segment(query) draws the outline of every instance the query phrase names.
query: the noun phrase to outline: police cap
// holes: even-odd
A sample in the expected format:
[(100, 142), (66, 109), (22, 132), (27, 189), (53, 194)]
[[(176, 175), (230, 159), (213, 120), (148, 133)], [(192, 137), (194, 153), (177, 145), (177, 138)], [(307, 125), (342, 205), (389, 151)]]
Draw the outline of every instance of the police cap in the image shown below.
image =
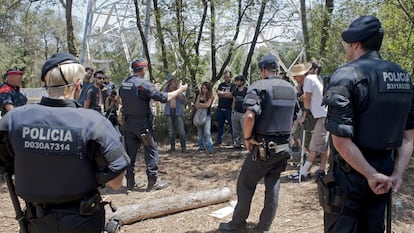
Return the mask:
[(133, 69), (135, 71), (140, 71), (142, 68), (147, 67), (148, 63), (145, 59), (138, 59), (134, 60), (131, 64), (131, 69)]
[(9, 75), (23, 75), (24, 73), (24, 71), (22, 69), (15, 67), (13, 68), (12, 68), (6, 71), (6, 74), (5, 72), (4, 77), (7, 77)]
[(56, 53), (51, 56), (44, 64), (42, 68), (41, 75), (41, 81), (45, 81), (45, 77), (48, 72), (49, 71), (54, 68), (65, 62), (65, 64), (74, 63), (79, 63), (79, 62), (76, 57), (71, 54), (64, 52), (60, 52), (62, 53)]
[(379, 32), (383, 33), (383, 30), (381, 26), (381, 22), (374, 16), (370, 15), (366, 15), (368, 16), (362, 16), (354, 20), (349, 26), (349, 27), (342, 32), (342, 37), (344, 41), (348, 43), (352, 43), (364, 40), (365, 39), (369, 38)]
[(271, 71), (277, 71), (279, 67), (279, 66), (277, 62), (277, 58), (273, 55), (271, 54), (267, 54), (259, 61), (258, 65), (259, 69), (264, 68)]

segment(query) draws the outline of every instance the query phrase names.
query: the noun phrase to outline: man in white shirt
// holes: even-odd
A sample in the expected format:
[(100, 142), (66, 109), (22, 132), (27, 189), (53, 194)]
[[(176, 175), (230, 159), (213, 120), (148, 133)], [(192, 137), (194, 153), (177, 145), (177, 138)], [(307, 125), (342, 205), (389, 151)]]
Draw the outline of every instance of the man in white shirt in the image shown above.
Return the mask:
[(321, 106), (323, 95), (323, 85), (319, 78), (320, 65), (314, 65), (310, 63), (304, 63), (302, 64), (298, 64), (292, 67), (291, 74), (295, 79), (303, 79), (304, 83), (303, 90), (305, 94), (304, 103), (304, 113), (299, 121), (302, 125), (304, 123), (307, 114), (311, 114), (315, 120), (315, 126), (312, 135), (309, 147), (309, 155), (305, 163), (297, 174), (290, 175), (289, 178), (298, 180), (300, 175), (304, 179), (309, 178), (309, 170), (314, 160), (319, 153), (321, 156), (320, 167), (317, 172), (324, 174), (328, 158), (328, 138), (329, 134), (324, 126), (327, 113), (326, 107)]

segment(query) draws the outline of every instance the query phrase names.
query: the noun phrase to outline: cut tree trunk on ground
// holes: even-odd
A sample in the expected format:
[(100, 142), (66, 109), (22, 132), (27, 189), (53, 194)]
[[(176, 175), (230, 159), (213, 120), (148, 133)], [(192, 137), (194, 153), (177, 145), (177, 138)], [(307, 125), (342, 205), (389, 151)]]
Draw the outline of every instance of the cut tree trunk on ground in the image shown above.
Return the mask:
[(178, 195), (160, 199), (148, 201), (141, 203), (118, 207), (117, 211), (113, 214), (120, 217), (122, 225), (131, 224), (145, 219), (152, 218), (183, 211), (202, 207), (214, 204), (225, 202), (230, 200), (232, 196), (228, 187), (218, 189), (214, 189), (193, 193)]

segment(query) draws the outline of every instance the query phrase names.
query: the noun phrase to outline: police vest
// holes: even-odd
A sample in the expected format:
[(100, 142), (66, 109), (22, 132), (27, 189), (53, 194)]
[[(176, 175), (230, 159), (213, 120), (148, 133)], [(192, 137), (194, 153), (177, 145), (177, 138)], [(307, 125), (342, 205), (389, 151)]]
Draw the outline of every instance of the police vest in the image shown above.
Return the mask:
[(140, 78), (136, 76), (130, 76), (122, 82), (119, 91), (120, 96), (122, 100), (122, 112), (124, 116), (129, 116), (139, 118), (144, 118), (148, 117), (152, 114), (150, 106), (150, 97), (146, 94), (145, 83), (147, 80)]
[[(47, 120), (42, 112), (48, 112), (50, 108), (45, 107), (38, 105), (25, 105), (19, 114), (15, 114), (9, 130), (10, 139), (15, 156), (15, 161), (14, 163), (16, 179), (16, 193), (25, 200), (30, 202), (47, 203), (63, 203), (78, 200), (95, 191), (98, 186), (95, 174), (94, 162), (86, 156), (86, 147), (81, 134), (81, 127), (87, 128), (87, 124), (82, 122), (77, 122), (74, 127), (73, 118), (80, 115), (57, 112), (51, 118), (49, 113)], [(60, 111), (66, 108), (59, 108)]]
[(296, 103), (296, 92), (294, 87), (288, 82), (280, 78), (271, 77), (273, 78), (260, 80), (253, 84), (257, 87), (259, 93), (262, 93), (262, 102), (261, 106), (262, 110), (261, 114), (255, 119), (255, 127), (254, 129), (256, 134), (269, 135), (285, 135), (290, 134), (292, 125), (294, 111)]
[(394, 63), (382, 60), (360, 59), (355, 62), (348, 64), (353, 67), (357, 76), (356, 83), (356, 89), (360, 83), (367, 82), (368, 87), (367, 100), (365, 106), (354, 106), (354, 142), (360, 147), (368, 149), (377, 150), (396, 148), (401, 145), (406, 122), (412, 99), (412, 84), (409, 74)]

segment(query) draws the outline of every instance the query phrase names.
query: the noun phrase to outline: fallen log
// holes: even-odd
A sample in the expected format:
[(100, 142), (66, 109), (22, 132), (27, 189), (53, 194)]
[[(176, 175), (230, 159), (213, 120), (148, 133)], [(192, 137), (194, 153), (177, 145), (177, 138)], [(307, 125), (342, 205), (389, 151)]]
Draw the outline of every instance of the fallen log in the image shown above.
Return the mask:
[(152, 218), (183, 211), (202, 207), (227, 201), (231, 199), (230, 189), (227, 187), (224, 188), (207, 190), (193, 193), (177, 195), (160, 199), (152, 200), (141, 203), (118, 207), (116, 212), (111, 216), (115, 215), (120, 216), (122, 225), (131, 224), (145, 219)]

